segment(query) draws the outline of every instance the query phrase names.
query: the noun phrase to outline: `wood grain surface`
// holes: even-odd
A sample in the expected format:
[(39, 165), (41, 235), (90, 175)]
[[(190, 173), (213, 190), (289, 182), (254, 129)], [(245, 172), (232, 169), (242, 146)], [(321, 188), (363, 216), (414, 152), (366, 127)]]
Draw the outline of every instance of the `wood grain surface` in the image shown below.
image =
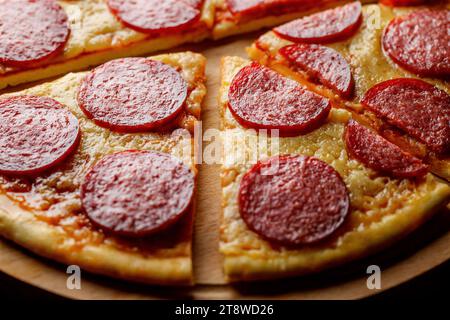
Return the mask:
[[(66, 285), (67, 277), (66, 266), (46, 260), (26, 251), (7, 241), (0, 240), (0, 270), (20, 280), (64, 297), (80, 299), (171, 299), (175, 298), (216, 299), (265, 298), (276, 299), (352, 299), (365, 297), (393, 287), (417, 276), (450, 259), (450, 211), (446, 209), (413, 234), (393, 247), (379, 254), (337, 269), (315, 275), (282, 281), (235, 285), (225, 285), (222, 269), (222, 258), (218, 251), (220, 214), (221, 208), (219, 165), (201, 165), (199, 169), (194, 248), (194, 262), (195, 278), (197, 285), (191, 288), (169, 288), (155, 287), (119, 281), (100, 276), (82, 273), (82, 290), (69, 290)], [(210, 42), (179, 48), (173, 51), (190, 50), (204, 54), (208, 60), (206, 73), (208, 92), (204, 102), (202, 120), (203, 131), (209, 128), (219, 128), (219, 112), (217, 106), (217, 99), (220, 80), (220, 57), (228, 55), (235, 55), (246, 57), (245, 48), (259, 35), (255, 33), (243, 37), (227, 39), (219, 42)], [(382, 290), (367, 290), (367, 265), (378, 264), (382, 270)]]

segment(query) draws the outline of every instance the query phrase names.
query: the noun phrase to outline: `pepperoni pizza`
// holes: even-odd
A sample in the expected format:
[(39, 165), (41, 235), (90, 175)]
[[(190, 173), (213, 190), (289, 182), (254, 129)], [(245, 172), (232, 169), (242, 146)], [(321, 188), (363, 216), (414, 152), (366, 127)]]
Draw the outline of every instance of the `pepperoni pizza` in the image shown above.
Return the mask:
[[(317, 94), (301, 84), (257, 63), (236, 57), (225, 57), (222, 62), (222, 78), (219, 104), (222, 114), (224, 153), (222, 170), (223, 210), (220, 251), (224, 254), (224, 270), (230, 281), (269, 279), (315, 272), (374, 252), (415, 229), (450, 199), (450, 187), (428, 171), (428, 166), (421, 160), (381, 136), (374, 130), (354, 120), (351, 112), (335, 106), (331, 99)], [(260, 143), (256, 134), (269, 133), (268, 143)], [(280, 138), (270, 137), (270, 129), (277, 129)], [(259, 161), (253, 161), (255, 153), (259, 155)]]
[[(67, 264), (76, 264), (86, 270), (124, 279), (159, 284), (192, 284), (192, 229), (195, 210), (196, 176), (192, 132), (200, 117), (201, 103), (205, 95), (204, 56), (188, 52), (144, 58), (128, 57), (211, 36), (218, 38), (292, 20), (261, 36), (247, 51), (254, 61), (233, 57), (222, 58), (219, 101), (224, 152), (221, 172), (223, 204), (220, 250), (224, 256), (224, 271), (230, 281), (269, 279), (314, 272), (367, 255), (411, 232), (450, 200), (450, 185), (439, 177), (450, 180), (450, 90), (448, 85), (450, 49), (448, 45), (449, 7), (439, 2), (424, 8), (421, 0), (383, 0), (381, 5), (362, 6), (360, 2), (293, 0), (157, 0), (148, 1), (102, 0), (68, 1), (38, 0), (0, 0), (0, 42), (6, 45), (0, 47), (0, 88), (102, 63), (91, 71), (67, 74), (62, 78), (0, 97), (0, 234), (39, 254)], [(307, 16), (311, 11), (333, 7)], [(266, 136), (267, 145), (258, 141)]]
[(46, 78), (65, 73), (84, 69), (116, 58), (141, 55), (174, 47), (183, 43), (200, 41), (206, 38), (213, 23), (213, 0), (142, 0), (138, 1), (108, 0), (0, 0), (0, 43), (5, 44), (0, 47), (0, 89), (4, 87)]
[(205, 60), (200, 54), (186, 52), (145, 58), (126, 58), (110, 61), (89, 72), (71, 73), (60, 79), (0, 97), (0, 192), (0, 234), (41, 255), (69, 264), (77, 264), (83, 269), (120, 278), (158, 284), (188, 284), (192, 281), (191, 243), (196, 173), (191, 134), (195, 122), (199, 120), (202, 100), (205, 94), (204, 76)]
[(304, 0), (143, 0), (136, 1), (120, 0), (0, 0), (0, 43), (6, 44), (0, 48), (0, 89), (5, 87), (42, 79), (97, 65), (116, 58), (142, 55), (161, 50), (172, 48), (184, 43), (198, 42), (209, 37), (217, 38), (258, 29), (267, 26), (273, 26), (308, 13), (348, 2), (350, 0), (322, 0), (318, 1)]
[[(284, 22), (288, 21), (325, 9), (350, 2), (350, 0), (216, 0), (215, 21), (212, 33), (215, 39), (223, 38), (230, 35), (257, 30), (266, 27), (276, 26)], [(375, 2), (367, 0), (361, 2)]]
[(251, 58), (296, 80), (313, 91), (329, 98), (335, 106), (350, 110), (357, 119), (374, 129), (386, 139), (419, 158), (430, 166), (431, 171), (446, 179), (450, 180), (450, 94), (448, 79), (450, 72), (450, 48), (448, 44), (449, 5), (439, 4), (429, 7), (396, 7), (380, 5), (361, 6), (358, 1), (347, 5), (315, 14), (284, 24), (261, 36), (248, 50)]

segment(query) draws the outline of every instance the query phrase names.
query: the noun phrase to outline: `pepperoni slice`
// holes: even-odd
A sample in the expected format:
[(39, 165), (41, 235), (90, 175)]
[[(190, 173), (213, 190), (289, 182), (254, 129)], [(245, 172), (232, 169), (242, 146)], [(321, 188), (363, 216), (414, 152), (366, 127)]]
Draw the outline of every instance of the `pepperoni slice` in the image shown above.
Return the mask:
[(112, 13), (126, 26), (140, 32), (154, 34), (179, 32), (185, 30), (190, 27), (199, 20), (201, 14), (200, 5), (203, 1), (195, 0), (136, 0), (132, 1), (126, 0), (107, 0), (107, 3)]
[(77, 118), (58, 102), (50, 98), (34, 96), (17, 96), (0, 100), (0, 173), (14, 175), (34, 175), (57, 165), (75, 150), (78, 144), (80, 136), (80, 130)]
[(83, 208), (92, 222), (109, 232), (119, 235), (135, 237), (146, 236), (162, 230), (172, 225), (186, 213), (191, 204), (194, 192), (194, 176), (191, 170), (179, 160), (167, 154), (145, 151), (127, 151), (107, 156), (100, 160), (90, 171), (86, 176), (81, 188), (81, 199)]
[(78, 102), (85, 114), (100, 126), (123, 132), (133, 132), (157, 129), (175, 118), (183, 109), (187, 94), (187, 83), (177, 71), (171, 67), (158, 61), (142, 58), (126, 58), (111, 61), (100, 66), (89, 73), (82, 82), (78, 95)]
[(384, 31), (382, 41), (384, 50), (391, 59), (400, 66), (409, 71), (422, 76), (428, 76), (445, 77), (450, 75), (450, 36), (448, 32), (450, 29), (450, 10), (420, 10), (405, 16), (397, 18), (391, 21)]
[(43, 0), (0, 0), (0, 63), (13, 67), (33, 67), (41, 64), (61, 53), (68, 39), (70, 32), (67, 15), (61, 7), (55, 1)]
[(371, 169), (392, 175), (399, 178), (422, 176), (427, 173), (427, 166), (419, 159), (408, 153), (402, 151), (399, 147), (380, 136), (373, 131), (359, 124), (355, 121), (351, 120), (346, 127), (345, 134), (345, 139), (347, 150), (352, 157), (358, 160)]
[(229, 92), (229, 108), (236, 119), (243, 126), (258, 129), (278, 129), (282, 135), (295, 135), (305, 133), (314, 129), (321, 125), (327, 117), (331, 108), (330, 101), (312, 92), (305, 90), (296, 82), (284, 77), (269, 69), (254, 62), (252, 64), (241, 69), (232, 81)]
[(295, 69), (303, 71), (311, 78), (330, 88), (343, 97), (348, 98), (353, 94), (354, 84), (351, 72), (350, 66), (341, 54), (333, 49), (321, 45), (311, 44), (293, 44), (280, 49), (280, 53), (290, 64)]
[(418, 79), (402, 78), (398, 78), (380, 83), (371, 88), (365, 95), (362, 101), (364, 107), (373, 112), (378, 116), (386, 120), (388, 123), (401, 129), (426, 145), (432, 150), (438, 153), (447, 153), (450, 149), (450, 95), (428, 83)]
[(362, 21), (361, 6), (360, 2), (355, 2), (333, 9), (326, 10), (306, 17), (295, 20), (273, 29), (276, 34), (281, 37), (294, 42), (313, 43), (323, 43), (339, 41), (346, 39), (353, 35), (358, 29)]
[(349, 198), (347, 189), (340, 176), (331, 166), (313, 157), (293, 156), (274, 157), (264, 162), (259, 162), (244, 175), (240, 184), (239, 195), (239, 209), (242, 218), (250, 229), (268, 240), (287, 245), (300, 245), (314, 243), (324, 239), (329, 236), (341, 226), (349, 212)]

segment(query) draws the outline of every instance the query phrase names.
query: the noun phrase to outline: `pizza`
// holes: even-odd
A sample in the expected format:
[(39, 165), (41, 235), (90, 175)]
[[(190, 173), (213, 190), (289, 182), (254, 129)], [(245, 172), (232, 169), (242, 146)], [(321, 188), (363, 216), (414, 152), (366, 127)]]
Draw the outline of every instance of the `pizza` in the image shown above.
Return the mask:
[[(334, 105), (351, 111), (355, 117), (373, 128), (386, 138), (429, 164), (433, 172), (445, 179), (450, 180), (450, 167), (449, 148), (450, 144), (449, 111), (450, 107), (448, 77), (450, 73), (450, 48), (447, 43), (449, 4), (439, 4), (429, 7), (396, 7), (381, 5), (361, 6), (357, 1), (350, 4), (289, 22), (261, 36), (248, 50), (251, 58), (297, 80), (311, 90), (327, 97), (333, 101)], [(339, 19), (340, 24), (333, 23), (334, 19)], [(421, 110), (426, 105), (426, 111)]]
[[(175, 47), (185, 43), (195, 43), (210, 37), (217, 38), (258, 29), (267, 26), (273, 26), (308, 12), (315, 11), (345, 2), (341, 0), (323, 0), (319, 3), (308, 0), (271, 1), (223, 0), (143, 0), (136, 1), (114, 0), (0, 0), (0, 42), (5, 44), (0, 50), (0, 89), (88, 68), (116, 58), (142, 55)], [(230, 14), (229, 7), (238, 10), (239, 21), (229, 18)], [(296, 14), (284, 14), (294, 6)], [(230, 4), (225, 6), (224, 1)]]
[(412, 232), (450, 201), (450, 49), (448, 45), (449, 5), (440, 1), (384, 0), (379, 4), (361, 5), (369, 1), (301, 0), (161, 0), (157, 1), (93, 0), (0, 0), (0, 42), (6, 44), (0, 48), (0, 88), (95, 66), (92, 70), (66, 74), (59, 78), (0, 96), (0, 235), (44, 257), (67, 264), (75, 264), (88, 271), (122, 279), (161, 285), (193, 285), (192, 243), (197, 191), (197, 145), (194, 134), (201, 118), (201, 104), (206, 94), (205, 57), (193, 52), (168, 53), (150, 57), (135, 56), (210, 37), (218, 38), (271, 26), (275, 28), (261, 35), (248, 50), (250, 60), (232, 56), (222, 57), (218, 107), (221, 119), (222, 164), (221, 169), (222, 216), (219, 233), (224, 273), (229, 282), (284, 278), (316, 272), (372, 254)]
[(220, 250), (224, 257), (224, 270), (229, 281), (245, 281), (278, 278), (315, 272), (359, 258), (383, 248), (418, 227), (438, 209), (447, 204), (450, 197), (450, 186), (429, 172), (429, 167), (421, 160), (381, 136), (373, 129), (358, 121), (350, 111), (335, 106), (330, 99), (258, 63), (235, 57), (225, 57), (222, 61), (222, 75), (219, 102), (222, 117), (223, 163), (221, 171), (223, 215), (222, 219)]
[(16, 92), (0, 96), (0, 144), (2, 151), (0, 158), (0, 233), (5, 237), (43, 256), (68, 264), (75, 264), (86, 270), (129, 280), (160, 284), (192, 284), (192, 226), (195, 209), (196, 170), (191, 133), (200, 116), (202, 100), (206, 92), (204, 71), (206, 60), (199, 54), (186, 52), (143, 58), (123, 58), (110, 61), (88, 72), (70, 73), (59, 79)]
[(139, 1), (107, 0), (0, 0), (0, 42), (4, 44), (0, 50), (0, 89), (22, 83), (43, 79), (73, 71), (81, 70), (116, 58), (141, 55), (174, 47), (183, 43), (200, 41), (208, 37), (213, 21), (214, 8), (211, 0), (143, 0)]
[(217, 39), (236, 34), (253, 31), (266, 27), (276, 26), (284, 22), (292, 20), (311, 13), (339, 5), (350, 1), (340, 0), (321, 0), (317, 1), (305, 0), (243, 0), (216, 0), (215, 17), (215, 21), (212, 33), (214, 38)]

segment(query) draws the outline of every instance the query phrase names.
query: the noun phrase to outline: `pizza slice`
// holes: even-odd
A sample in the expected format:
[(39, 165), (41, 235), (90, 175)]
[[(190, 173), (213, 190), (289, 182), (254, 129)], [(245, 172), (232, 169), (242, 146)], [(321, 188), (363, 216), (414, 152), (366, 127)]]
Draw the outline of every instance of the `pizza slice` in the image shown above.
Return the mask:
[[(213, 30), (213, 38), (218, 39), (228, 36), (258, 30), (263, 28), (275, 26), (280, 24), (318, 11), (337, 6), (350, 2), (350, 0), (253, 0), (216, 0), (215, 18), (215, 22)], [(366, 3), (376, 2), (376, 0), (364, 0), (360, 2)]]
[(263, 35), (247, 50), (251, 58), (298, 81), (311, 90), (332, 99), (334, 105), (352, 111), (354, 116), (372, 127), (387, 139), (431, 165), (433, 172), (446, 179), (450, 179), (450, 161), (449, 156), (450, 134), (450, 91), (448, 83), (450, 72), (450, 50), (447, 40), (449, 5), (440, 3), (433, 6), (397, 7), (378, 5), (367, 5), (362, 7), (357, 1), (344, 6), (322, 12), (282, 25)]
[(174, 47), (183, 43), (200, 41), (209, 36), (213, 21), (214, 6), (212, 0), (146, 0), (134, 1), (112, 0), (63, 0), (59, 1), (45, 0), (0, 0), (0, 41), (2, 45), (0, 51), (0, 89), (18, 84), (42, 79), (79, 70), (121, 57), (136, 56)]
[(224, 257), (224, 271), (230, 281), (241, 281), (278, 278), (314, 272), (371, 254), (389, 245), (418, 227), (440, 207), (444, 207), (450, 198), (450, 187), (428, 172), (427, 167), (421, 160), (403, 151), (368, 127), (354, 120), (350, 111), (334, 107), (330, 99), (318, 94), (264, 66), (238, 57), (225, 57), (222, 61), (222, 74), (219, 104), (222, 119), (223, 163), (221, 171), (223, 204), (220, 250)]
[(149, 58), (125, 58), (110, 61), (89, 72), (71, 73), (59, 79), (7, 95), (0, 96), (0, 146), (2, 150), (0, 157), (0, 234), (37, 254), (68, 264), (79, 265), (82, 269), (119, 278), (157, 284), (189, 284), (193, 282), (191, 254), (193, 216), (195, 211), (195, 191), (196, 169), (191, 131), (200, 117), (202, 99), (206, 93), (204, 72), (206, 60), (199, 54), (187, 52), (156, 56)]

